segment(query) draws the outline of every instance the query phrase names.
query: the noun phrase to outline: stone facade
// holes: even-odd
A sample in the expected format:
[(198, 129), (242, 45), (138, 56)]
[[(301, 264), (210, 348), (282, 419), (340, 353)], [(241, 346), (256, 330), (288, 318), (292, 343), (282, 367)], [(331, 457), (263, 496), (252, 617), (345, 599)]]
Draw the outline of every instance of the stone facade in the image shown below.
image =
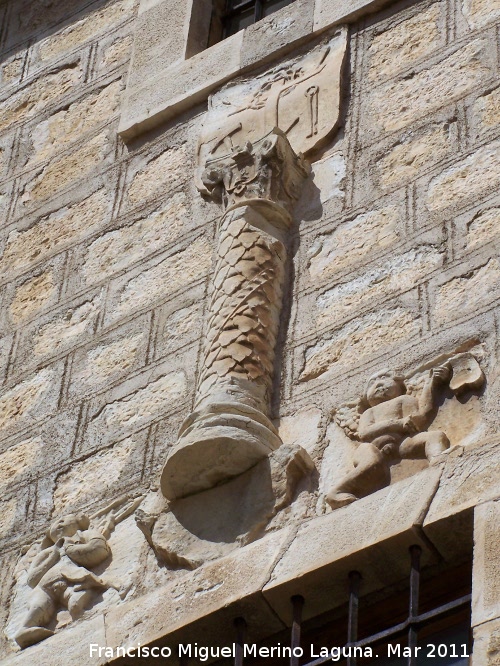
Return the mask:
[[(209, 640), (229, 645), (234, 617), (246, 617), (251, 641), (268, 639), (291, 625), (290, 596), (306, 596), (306, 619), (342, 606), (345, 602), (344, 575), (357, 568), (366, 572), (364, 594), (375, 593), (406, 579), (408, 547), (421, 546), (424, 567), (453, 566), (469, 558), (474, 533), (473, 592), (474, 666), (497, 666), (500, 646), (499, 557), (500, 245), (500, 83), (498, 57), (500, 10), (497, 2), (466, 0), (402, 2), (299, 0), (204, 52), (195, 16), (210, 4), (208, 0), (77, 0), (70, 2), (0, 0), (0, 625), (0, 664), (104, 664), (109, 660), (89, 657), (89, 642), (113, 647)], [(259, 451), (226, 460), (217, 446), (205, 459), (190, 434), (208, 415), (214, 428), (244, 427)], [(299, 125), (283, 126), (308, 66), (320, 77), (308, 86)], [(270, 126), (263, 91), (291, 81)], [(228, 159), (221, 142), (236, 131), (228, 108), (241, 100), (247, 104)], [(375, 375), (392, 385), (372, 397), (366, 383)], [(36, 578), (37, 566), (51, 556), (53, 581)], [(54, 602), (61, 562), (66, 562), (65, 593)], [(321, 68), (328, 56), (336, 61), (325, 80)], [(373, 564), (385, 558), (390, 576)]]

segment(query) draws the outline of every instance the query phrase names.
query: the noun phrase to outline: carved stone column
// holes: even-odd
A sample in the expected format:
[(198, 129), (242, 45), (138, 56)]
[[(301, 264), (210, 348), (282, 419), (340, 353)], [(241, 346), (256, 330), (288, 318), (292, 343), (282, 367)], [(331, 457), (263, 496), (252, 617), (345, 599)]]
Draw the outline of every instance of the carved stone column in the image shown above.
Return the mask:
[(167, 459), (161, 479), (162, 492), (169, 499), (180, 498), (212, 487), (247, 470), (282, 443), (269, 417), (269, 410), (273, 380), (277, 337), (279, 328), (292, 206), (298, 197), (309, 167), (303, 158), (295, 154), (285, 134), (276, 128), (262, 139), (234, 149), (230, 154), (207, 161), (202, 183), (212, 196), (221, 201), (225, 210), (219, 222), (216, 258), (205, 330), (205, 345), (198, 382), (194, 410), (182, 425), (177, 444)]

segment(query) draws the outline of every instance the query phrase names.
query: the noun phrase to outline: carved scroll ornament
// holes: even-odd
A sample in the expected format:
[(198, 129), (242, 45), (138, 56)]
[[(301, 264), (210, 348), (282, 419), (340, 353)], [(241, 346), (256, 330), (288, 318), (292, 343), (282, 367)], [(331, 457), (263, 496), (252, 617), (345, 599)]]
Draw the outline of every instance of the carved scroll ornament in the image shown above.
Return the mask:
[(290, 210), (308, 173), (308, 163), (295, 154), (283, 132), (275, 128), (270, 134), (254, 144), (248, 142), (225, 157), (208, 161), (203, 177), (204, 185), (213, 197), (222, 201), (225, 211), (219, 222), (216, 255), (205, 334), (205, 347), (197, 386), (195, 408), (181, 428), (178, 442), (168, 459), (162, 475), (162, 491), (167, 498), (175, 499), (209, 488), (247, 470), (281, 444), (276, 430), (269, 419), (269, 409), (274, 371), (275, 349), (278, 334), (287, 251), (287, 234), (292, 221)]

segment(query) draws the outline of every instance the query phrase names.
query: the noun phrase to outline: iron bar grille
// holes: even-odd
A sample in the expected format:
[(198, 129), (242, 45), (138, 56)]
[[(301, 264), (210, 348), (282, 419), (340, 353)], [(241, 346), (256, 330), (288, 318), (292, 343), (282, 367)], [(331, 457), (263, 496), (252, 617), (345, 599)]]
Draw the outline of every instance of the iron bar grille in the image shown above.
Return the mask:
[[(347, 628), (347, 639), (342, 648), (356, 647), (363, 648), (379, 646), (383, 643), (400, 642), (406, 638), (406, 647), (416, 648), (419, 633), (440, 621), (455, 615), (461, 611), (470, 611), (471, 599), (470, 593), (422, 612), (418, 609), (421, 587), (420, 566), (421, 548), (415, 545), (410, 548), (409, 604), (406, 619), (386, 629), (372, 634), (362, 639), (358, 639), (359, 615), (359, 594), (362, 587), (362, 574), (356, 571), (350, 572), (348, 582), (349, 590)], [(290, 643), (292, 656), (296, 647), (300, 647), (302, 630), (302, 612), (307, 600), (300, 596), (291, 597), (292, 623)], [(247, 631), (247, 622), (240, 617), (234, 620), (235, 643), (234, 666), (245, 666), (244, 648)], [(305, 657), (290, 656), (290, 666), (319, 666), (332, 663), (331, 656), (317, 658), (311, 661), (305, 662)], [(401, 659), (396, 663), (408, 666), (417, 666), (418, 659), (413, 648), (412, 655)], [(358, 658), (346, 656), (338, 663), (345, 666), (358, 666)], [(179, 666), (188, 666), (188, 660), (182, 659)], [(436, 659), (436, 665), (443, 664), (443, 660)], [(189, 664), (196, 663), (196, 660), (189, 660)], [(372, 663), (376, 665), (379, 661), (375, 659)], [(265, 659), (270, 665), (273, 660)]]
[(295, 0), (227, 0), (225, 8), (221, 18), (223, 27), (222, 36), (223, 39), (254, 23), (287, 5), (292, 3)]

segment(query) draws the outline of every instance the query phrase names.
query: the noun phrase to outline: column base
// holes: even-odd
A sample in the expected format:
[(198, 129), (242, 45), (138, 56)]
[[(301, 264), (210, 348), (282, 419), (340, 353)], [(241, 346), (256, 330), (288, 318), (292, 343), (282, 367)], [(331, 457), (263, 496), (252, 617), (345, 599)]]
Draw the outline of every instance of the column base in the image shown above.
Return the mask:
[(164, 496), (170, 500), (179, 499), (208, 489), (221, 484), (246, 471), (279, 447), (282, 443), (272, 423), (263, 414), (252, 408), (244, 405), (236, 413), (235, 404), (228, 405), (214, 404), (207, 407), (202, 411), (191, 414), (182, 426), (179, 441), (168, 457), (161, 476), (161, 489)]

